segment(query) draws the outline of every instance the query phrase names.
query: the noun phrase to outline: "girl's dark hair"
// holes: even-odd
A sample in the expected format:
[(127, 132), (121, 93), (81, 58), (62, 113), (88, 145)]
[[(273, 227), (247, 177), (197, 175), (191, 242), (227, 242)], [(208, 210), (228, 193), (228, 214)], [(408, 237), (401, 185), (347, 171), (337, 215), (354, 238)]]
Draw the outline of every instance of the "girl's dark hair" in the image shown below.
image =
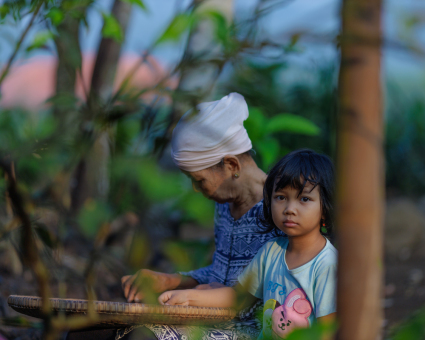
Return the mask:
[(270, 170), (263, 189), (263, 216), (260, 217), (261, 224), (266, 228), (265, 232), (276, 231), (277, 228), (273, 221), (271, 211), (271, 202), (273, 189), (279, 190), (289, 186), (299, 190), (299, 196), (303, 191), (305, 185), (309, 182), (314, 185), (313, 189), (319, 185), (322, 214), (324, 215), (325, 228), (321, 226), (321, 233), (329, 237), (333, 227), (332, 217), (333, 203), (334, 179), (334, 168), (332, 162), (328, 156), (322, 155), (307, 149), (302, 149), (290, 153), (285, 156)]

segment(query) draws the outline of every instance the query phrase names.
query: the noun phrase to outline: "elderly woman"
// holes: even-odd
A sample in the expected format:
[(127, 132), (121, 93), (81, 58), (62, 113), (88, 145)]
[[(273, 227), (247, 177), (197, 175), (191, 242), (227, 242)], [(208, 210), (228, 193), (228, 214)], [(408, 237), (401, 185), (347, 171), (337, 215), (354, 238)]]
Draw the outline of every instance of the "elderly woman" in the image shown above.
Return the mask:
[[(173, 160), (180, 169), (191, 178), (194, 189), (201, 191), (204, 196), (217, 202), (215, 209), (215, 244), (216, 248), (211, 265), (193, 271), (170, 274), (156, 272), (146, 269), (139, 270), (135, 275), (122, 277), (122, 284), (124, 294), (129, 302), (141, 302), (146, 294), (153, 291), (159, 293), (169, 290), (190, 288), (209, 289), (222, 285), (231, 286), (237, 284), (237, 277), (249, 263), (262, 245), (276, 235), (262, 233), (263, 229), (258, 225), (258, 217), (262, 210), (263, 186), (267, 176), (256, 164), (251, 155), (252, 144), (243, 125), (248, 116), (248, 107), (242, 95), (236, 93), (232, 93), (219, 100), (198, 105), (198, 112), (189, 112), (184, 115), (174, 129), (171, 143)], [(222, 340), (240, 338), (256, 338), (261, 327), (255, 319), (251, 307), (223, 329), (210, 328), (202, 330), (203, 338), (215, 338), (219, 336)], [(190, 338), (194, 327), (151, 325), (144, 325), (159, 339), (171, 339), (178, 340)], [(116, 339), (128, 338), (131, 334), (125, 335), (132, 329), (118, 330)]]
[[(142, 300), (146, 289), (154, 289), (157, 294), (167, 290), (190, 288), (206, 289), (221, 285), (232, 286), (237, 283), (237, 277), (249, 263), (262, 245), (276, 235), (263, 233), (257, 218), (262, 209), (263, 186), (267, 175), (257, 166), (250, 153), (252, 144), (242, 123), (248, 118), (248, 107), (243, 97), (236, 93), (232, 93), (218, 101), (203, 103), (198, 106), (198, 112), (188, 112), (180, 120), (173, 132), (172, 141), (172, 157), (177, 166), (192, 179), (194, 188), (200, 191), (208, 198), (217, 202), (215, 212), (215, 242), (216, 248), (211, 266), (187, 272), (165, 274), (142, 269), (132, 276), (122, 277), (123, 291), (129, 302)], [(164, 327), (160, 325), (150, 325), (146, 326), (161, 340), (169, 337), (181, 339), (187, 335), (181, 327)], [(250, 333), (255, 337), (258, 330), (252, 315), (240, 323), (252, 328)], [(231, 330), (226, 333), (222, 330), (224, 337), (232, 338)], [(150, 282), (152, 286), (148, 287), (142, 284)]]

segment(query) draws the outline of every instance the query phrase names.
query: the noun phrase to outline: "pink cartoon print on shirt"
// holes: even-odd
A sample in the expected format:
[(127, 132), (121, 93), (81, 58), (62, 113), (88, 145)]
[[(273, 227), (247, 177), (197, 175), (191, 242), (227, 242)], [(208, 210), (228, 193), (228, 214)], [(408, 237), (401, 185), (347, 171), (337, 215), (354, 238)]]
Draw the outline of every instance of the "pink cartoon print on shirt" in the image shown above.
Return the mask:
[(305, 293), (301, 288), (297, 288), (290, 293), (286, 298), (282, 306), (278, 301), (271, 299), (264, 304), (263, 333), (265, 338), (278, 340), (286, 337), (286, 335), (296, 328), (305, 328), (309, 326), (308, 317), (311, 315), (312, 307)]

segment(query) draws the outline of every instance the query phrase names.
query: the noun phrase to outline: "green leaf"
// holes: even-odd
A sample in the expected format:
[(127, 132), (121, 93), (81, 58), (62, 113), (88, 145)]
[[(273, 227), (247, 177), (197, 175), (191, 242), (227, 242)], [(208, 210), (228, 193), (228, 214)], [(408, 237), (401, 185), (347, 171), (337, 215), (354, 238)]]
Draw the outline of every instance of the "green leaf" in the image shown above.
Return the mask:
[(206, 11), (203, 11), (203, 12), (199, 14), (212, 22), (214, 26), (214, 30), (215, 38), (218, 42), (220, 42), (224, 45), (228, 43), (229, 39), (229, 32), (230, 32), (227, 18), (221, 12), (214, 10), (210, 10)]
[(116, 152), (124, 153), (131, 145), (133, 141), (140, 131), (140, 123), (139, 123), (133, 119), (128, 120), (121, 120), (117, 122), (116, 129), (116, 133), (115, 137), (116, 145)]
[(146, 11), (148, 11), (147, 7), (146, 6), (142, 0), (120, 0), (128, 3), (130, 3), (132, 5), (136, 5), (140, 7), (142, 9)]
[(407, 17), (404, 21), (405, 27), (410, 30), (411, 29), (413, 29), (420, 24), (423, 23), (423, 18), (422, 20), (421, 16), (415, 15)]
[(71, 111), (76, 109), (78, 104), (79, 100), (74, 94), (64, 93), (59, 93), (61, 94), (56, 94), (48, 99), (47, 102), (63, 110), (67, 110)]
[(195, 18), (194, 16), (186, 13), (182, 13), (177, 15), (172, 21), (160, 38), (157, 40), (157, 44), (170, 41), (178, 41), (184, 32), (185, 32), (194, 24)]
[(392, 335), (390, 338), (392, 340), (418, 339), (425, 339), (425, 308), (420, 309), (422, 310), (417, 311), (411, 315), (408, 319), (391, 331)]
[(266, 129), (268, 133), (281, 132), (287, 132), (312, 136), (316, 136), (320, 134), (320, 128), (309, 120), (303, 117), (293, 114), (285, 113), (274, 116), (270, 119), (267, 124)]
[(279, 156), (280, 146), (278, 140), (274, 138), (268, 138), (266, 139), (257, 141), (257, 143), (253, 145), (258, 151), (262, 159), (263, 163), (263, 169), (268, 169), (271, 164), (275, 163), (275, 162)]
[(10, 11), (10, 7), (6, 4), (0, 6), (0, 19), (4, 19), (9, 13)]
[(185, 213), (185, 217), (189, 220), (194, 220), (203, 225), (207, 225), (213, 222), (214, 216), (214, 202), (204, 198), (203, 199), (200, 193), (196, 193), (193, 191), (189, 191), (180, 199), (178, 203), (178, 207), (182, 209)]
[(89, 239), (93, 239), (102, 225), (110, 220), (112, 216), (111, 210), (105, 203), (99, 202), (89, 199), (84, 204), (83, 208), (78, 216), (78, 220), (81, 232)]
[(40, 113), (39, 117), (28, 132), (28, 137), (30, 138), (34, 138), (38, 140), (41, 140), (50, 136), (56, 131), (57, 123), (56, 118), (49, 114), (41, 115)]
[(26, 49), (27, 52), (40, 48), (46, 45), (46, 43), (54, 37), (53, 33), (49, 31), (45, 31), (37, 34), (34, 39), (32, 44), (28, 47)]
[(262, 112), (260, 108), (251, 107), (253, 108), (249, 108), (249, 115), (248, 119), (243, 123), (253, 144), (255, 144), (263, 138), (266, 132), (266, 119)]
[(43, 329), (43, 322), (34, 322), (30, 321), (24, 317), (22, 316), (15, 316), (11, 317), (3, 317), (1, 321), (1, 324), (5, 326), (16, 327), (17, 327), (24, 328), (22, 327), (28, 328)]
[(51, 21), (54, 26), (58, 26), (63, 20), (64, 18), (64, 14), (62, 10), (56, 7), (52, 7), (46, 15), (46, 17), (51, 19)]
[(142, 165), (138, 170), (138, 182), (143, 193), (152, 201), (160, 201), (177, 197), (178, 195), (182, 193), (181, 177), (179, 173), (166, 172), (159, 168), (153, 160), (145, 159)]
[(120, 25), (114, 16), (103, 13), (104, 23), (103, 27), (102, 32), (103, 37), (110, 38), (116, 41), (117, 42), (122, 42), (124, 37), (124, 34), (122, 29)]
[(324, 338), (328, 338), (331, 339), (336, 332), (337, 326), (335, 322), (330, 323), (314, 323), (311, 327), (307, 328), (301, 328), (293, 330), (285, 339), (288, 340), (306, 340), (304, 339), (313, 340), (320, 340)]
[(162, 250), (170, 262), (174, 264), (176, 271), (188, 271), (194, 268), (199, 268), (207, 266), (211, 261), (211, 255), (214, 251), (214, 244), (213, 240), (204, 240), (184, 241), (178, 240), (180, 241), (168, 241), (163, 245)]

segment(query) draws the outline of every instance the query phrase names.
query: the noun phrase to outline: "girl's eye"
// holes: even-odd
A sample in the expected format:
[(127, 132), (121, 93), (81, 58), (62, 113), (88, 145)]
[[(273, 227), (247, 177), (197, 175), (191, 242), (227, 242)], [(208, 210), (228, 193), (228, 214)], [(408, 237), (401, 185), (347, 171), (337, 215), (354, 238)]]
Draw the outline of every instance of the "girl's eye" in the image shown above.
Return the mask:
[(306, 202), (310, 201), (310, 198), (306, 197), (302, 197), (301, 200), (302, 202)]
[(281, 195), (277, 195), (276, 198), (277, 200), (281, 200), (280, 201), (285, 199), (285, 196)]

